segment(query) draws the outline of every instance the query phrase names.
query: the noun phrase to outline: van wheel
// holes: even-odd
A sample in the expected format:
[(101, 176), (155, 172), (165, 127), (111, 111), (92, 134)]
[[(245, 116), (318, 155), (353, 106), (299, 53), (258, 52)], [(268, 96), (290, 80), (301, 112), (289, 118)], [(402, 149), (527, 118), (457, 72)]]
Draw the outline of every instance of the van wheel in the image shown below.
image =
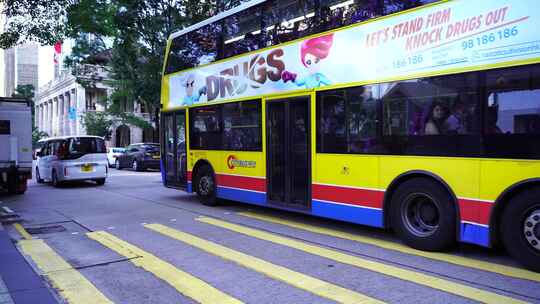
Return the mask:
[(39, 184), (45, 183), (43, 182), (45, 181), (41, 178), (38, 167), (36, 167), (36, 182)]
[(521, 192), (508, 201), (508, 205), (503, 212), (501, 226), (502, 239), (506, 249), (515, 259), (529, 269), (540, 273), (540, 188), (537, 187), (527, 191)]
[(196, 189), (199, 199), (202, 204), (209, 206), (217, 206), (216, 189), (216, 184), (214, 176), (212, 169), (208, 166), (202, 166), (198, 171), (197, 176), (195, 180), (196, 184)]
[(423, 178), (414, 178), (403, 183), (392, 196), (391, 203), (391, 221), (393, 227), (403, 242), (412, 247), (420, 250), (437, 251), (443, 250), (455, 244), (456, 238), (456, 213), (450, 196), (446, 190), (439, 184), (431, 179)]
[(61, 186), (61, 183), (58, 179), (58, 178), (57, 174), (55, 170), (53, 170), (52, 173), (52, 179), (51, 177), (52, 186), (58, 188)]
[(96, 184), (100, 186), (105, 184), (106, 180), (105, 178), (103, 178), (95, 180)]
[(120, 162), (117, 158), (115, 161), (115, 167), (117, 170), (121, 170)]

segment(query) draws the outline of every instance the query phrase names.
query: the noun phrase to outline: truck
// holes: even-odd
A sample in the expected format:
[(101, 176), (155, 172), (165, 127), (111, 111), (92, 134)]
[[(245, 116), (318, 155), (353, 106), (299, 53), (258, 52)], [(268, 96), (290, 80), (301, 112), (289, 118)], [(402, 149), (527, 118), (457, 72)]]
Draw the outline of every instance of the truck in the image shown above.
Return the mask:
[(22, 98), (16, 98), (0, 97), (0, 188), (4, 188), (10, 194), (23, 194), (27, 188), (27, 180), (32, 178), (32, 122), (31, 105), (30, 100)]

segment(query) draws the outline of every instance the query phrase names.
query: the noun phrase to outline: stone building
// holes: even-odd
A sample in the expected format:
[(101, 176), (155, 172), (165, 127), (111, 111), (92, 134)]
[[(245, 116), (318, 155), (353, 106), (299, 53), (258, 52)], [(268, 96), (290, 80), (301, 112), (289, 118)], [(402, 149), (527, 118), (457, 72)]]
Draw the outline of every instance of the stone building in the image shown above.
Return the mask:
[[(35, 123), (38, 129), (45, 132), (50, 136), (81, 135), (87, 135), (86, 130), (82, 122), (82, 115), (91, 111), (103, 111), (108, 97), (112, 94), (112, 88), (107, 85), (107, 72), (104, 67), (95, 65), (82, 65), (77, 75), (84, 77), (84, 75), (92, 75), (93, 79), (103, 79), (102, 81), (98, 81), (90, 88), (83, 87), (69, 71), (62, 71), (58, 77), (40, 88), (36, 96), (35, 109)], [(154, 138), (154, 129), (143, 130), (134, 126), (116, 123), (112, 129), (112, 133), (106, 144), (110, 146), (117, 146), (124, 147), (131, 143), (142, 142), (152, 142)], [(125, 112), (133, 113), (151, 123), (150, 115), (133, 102), (127, 102), (121, 106)]]

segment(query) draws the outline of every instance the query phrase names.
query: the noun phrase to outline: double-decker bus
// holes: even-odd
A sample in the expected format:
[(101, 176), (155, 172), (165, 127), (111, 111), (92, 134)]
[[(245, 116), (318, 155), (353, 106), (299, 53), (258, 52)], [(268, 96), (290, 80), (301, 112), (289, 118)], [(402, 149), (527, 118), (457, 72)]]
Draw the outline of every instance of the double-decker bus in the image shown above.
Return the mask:
[(503, 244), (510, 254), (531, 270), (540, 271), (540, 31), (540, 13), (534, 0), (420, 1), (359, 0), (273, 1), (254, 0), (175, 33), (169, 38), (162, 82), (162, 173), (165, 186), (197, 193), (203, 204), (214, 205), (218, 199), (226, 199), (394, 230), (407, 245), (424, 250), (442, 250), (460, 241), (488, 247)]

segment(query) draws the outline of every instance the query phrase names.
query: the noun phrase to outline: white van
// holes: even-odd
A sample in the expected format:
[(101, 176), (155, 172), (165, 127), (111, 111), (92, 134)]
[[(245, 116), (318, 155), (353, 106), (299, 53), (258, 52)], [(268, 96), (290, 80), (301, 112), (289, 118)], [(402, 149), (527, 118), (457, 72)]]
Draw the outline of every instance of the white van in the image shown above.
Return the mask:
[(103, 185), (106, 180), (108, 172), (108, 163), (104, 139), (96, 136), (67, 136), (41, 140), (42, 148), (37, 154), (36, 179), (39, 184), (49, 180), (55, 188), (59, 186), (65, 181), (86, 180), (93, 180), (99, 185)]

